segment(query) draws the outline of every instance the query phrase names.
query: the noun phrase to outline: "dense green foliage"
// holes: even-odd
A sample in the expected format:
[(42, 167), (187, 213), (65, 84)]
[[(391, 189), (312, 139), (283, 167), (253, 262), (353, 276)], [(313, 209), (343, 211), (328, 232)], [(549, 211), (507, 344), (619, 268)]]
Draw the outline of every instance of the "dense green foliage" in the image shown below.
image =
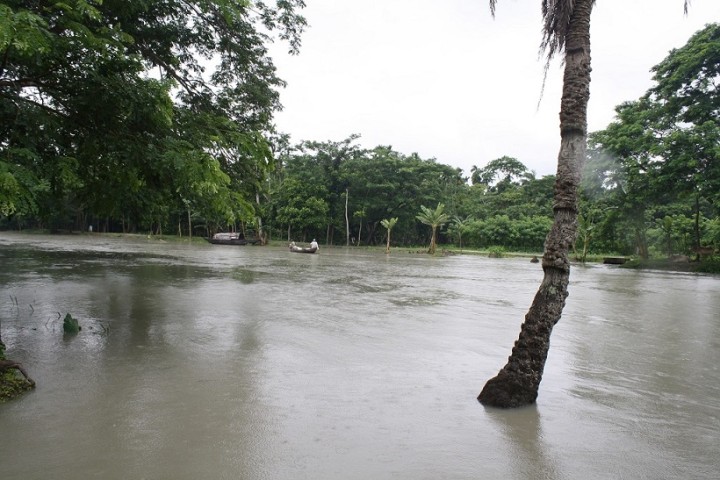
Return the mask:
[[(583, 260), (592, 253), (613, 253), (645, 257), (692, 253), (700, 247), (717, 248), (720, 243), (720, 224), (718, 206), (720, 187), (720, 128), (718, 122), (720, 103), (717, 87), (720, 76), (720, 27), (716, 23), (695, 34), (684, 47), (673, 51), (653, 69), (655, 84), (641, 99), (618, 106), (616, 120), (604, 130), (591, 134), (576, 245), (576, 257)], [(393, 215), (399, 218), (393, 238), (400, 245), (428, 245), (431, 232), (421, 226), (422, 206), (443, 203), (451, 221), (446, 230), (441, 230), (440, 242), (475, 248), (503, 247), (508, 250), (540, 251), (551, 224), (553, 175), (537, 179), (517, 158), (501, 157), (471, 171), (471, 186), (458, 170), (415, 155), (406, 156), (383, 146), (368, 151), (352, 145), (357, 136), (341, 142), (306, 143), (284, 153), (278, 186), (286, 184), (274, 198), (275, 212), (286, 212), (283, 195), (295, 202), (317, 202), (312, 223), (301, 215), (271, 215), (278, 230), (295, 239), (326, 236), (328, 243), (344, 243), (333, 239), (333, 231), (343, 228), (346, 199), (350, 237), (360, 244), (382, 244), (384, 231), (377, 227), (383, 219)]]
[[(434, 230), (441, 245), (540, 252), (551, 223), (554, 176), (537, 177), (518, 159), (504, 156), (472, 169), (469, 180), (459, 169), (384, 146), (367, 149), (357, 144), (358, 134), (339, 141), (305, 141), (295, 145), (273, 131), (272, 115), (279, 107), (278, 88), (283, 87), (265, 47), (275, 32), (296, 50), (306, 21), (295, 12), (304, 6), (301, 0), (276, 2), (275, 8), (256, 1), (204, 0), (107, 1), (75, 0), (63, 3), (0, 1), (0, 227), (86, 230), (92, 224), (96, 231), (130, 231), (208, 234), (218, 230), (265, 226), (274, 239), (306, 241), (314, 237), (335, 245), (384, 245), (391, 231), (393, 245), (434, 245)], [(642, 257), (686, 253), (720, 245), (720, 142), (718, 80), (720, 76), (720, 26), (712, 23), (653, 68), (655, 85), (638, 100), (618, 106), (616, 121), (591, 135), (575, 254), (581, 260), (594, 253), (638, 254)], [(445, 219), (434, 227), (422, 223), (423, 206), (442, 205)]]
[(711, 24), (693, 36), (684, 47), (674, 50), (653, 69), (655, 85), (640, 99), (617, 107), (617, 119), (604, 130), (593, 134), (590, 139), (591, 151), (585, 187), (585, 213), (595, 230), (593, 241), (599, 249), (637, 254), (646, 259), (651, 253), (688, 253), (703, 246), (716, 248), (720, 243), (718, 220), (720, 192), (720, 96), (718, 90), (720, 75), (720, 24)]
[(262, 185), (273, 158), (262, 133), (271, 130), (272, 113), (280, 107), (277, 88), (283, 86), (267, 53), (268, 34), (276, 31), (296, 49), (305, 20), (294, 12), (303, 5), (302, 0), (281, 0), (273, 7), (252, 0), (152, 0), (70, 0), (66, 2), (9, 0), (0, 3), (0, 213), (12, 227), (37, 226), (48, 228), (82, 228), (93, 222), (104, 230), (161, 230), (186, 219), (183, 229), (192, 231), (192, 218), (201, 218), (212, 227), (253, 220), (253, 198)]
[[(381, 245), (386, 242), (387, 229), (382, 222), (389, 218), (398, 218), (392, 227), (394, 243), (400, 245), (433, 245), (433, 229), (438, 235), (437, 240), (445, 244), (463, 241), (464, 245), (475, 248), (503, 245), (509, 248), (537, 251), (541, 249), (552, 219), (551, 205), (553, 177), (536, 178), (531, 173), (515, 179), (503, 178), (489, 184), (470, 185), (459, 169), (438, 163), (435, 159), (422, 159), (416, 154), (404, 155), (384, 145), (370, 150), (363, 149), (354, 143), (359, 137), (355, 135), (341, 142), (306, 142), (282, 152), (280, 169), (272, 175), (267, 217), (276, 237), (302, 241), (312, 238), (325, 238), (328, 244)], [(419, 217), (426, 216), (423, 206), (443, 204), (441, 223), (424, 223)], [(525, 166), (512, 158), (525, 171)], [(488, 168), (495, 168), (492, 161)]]

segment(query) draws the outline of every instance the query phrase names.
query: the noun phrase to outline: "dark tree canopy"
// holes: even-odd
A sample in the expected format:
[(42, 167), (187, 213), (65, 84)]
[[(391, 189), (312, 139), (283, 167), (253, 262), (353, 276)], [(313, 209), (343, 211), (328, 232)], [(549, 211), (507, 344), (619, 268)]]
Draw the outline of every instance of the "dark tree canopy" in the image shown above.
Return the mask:
[(273, 33), (288, 41), (292, 51), (297, 50), (305, 21), (296, 11), (305, 6), (301, 0), (278, 1), (275, 6), (256, 1), (107, 0), (102, 2), (79, 0), (64, 2), (11, 0), (0, 3), (0, 197), (0, 213), (22, 217), (39, 216), (50, 222), (77, 215), (93, 215), (130, 224), (148, 221), (148, 216), (165, 223), (175, 210), (199, 211), (225, 224), (248, 217), (252, 199), (272, 158), (262, 134), (272, 129), (272, 115), (280, 106), (277, 88), (283, 87), (266, 49)]
[(648, 224), (658, 223), (666, 228), (679, 222), (669, 220), (680, 213), (676, 207), (669, 206), (678, 202), (691, 202), (695, 222), (693, 246), (698, 249), (706, 236), (701, 224), (703, 216), (714, 216), (711, 205), (718, 209), (720, 185), (720, 125), (720, 98), (717, 81), (720, 76), (720, 24), (711, 24), (692, 36), (684, 47), (672, 50), (664, 60), (653, 68), (655, 85), (639, 100), (616, 107), (616, 119), (605, 129), (591, 135), (593, 178), (613, 198), (612, 205), (622, 214), (633, 219), (631, 229), (635, 231), (636, 246), (644, 258), (650, 255), (645, 234)]

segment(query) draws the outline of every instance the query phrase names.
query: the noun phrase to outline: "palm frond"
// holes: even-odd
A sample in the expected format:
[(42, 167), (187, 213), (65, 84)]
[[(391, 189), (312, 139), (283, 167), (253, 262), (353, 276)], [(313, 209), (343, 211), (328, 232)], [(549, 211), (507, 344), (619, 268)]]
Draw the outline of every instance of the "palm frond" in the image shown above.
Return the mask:
[(544, 52), (548, 63), (558, 53), (563, 52), (565, 45), (566, 37), (575, 5), (575, 0), (542, 0), (543, 37), (541, 43), (541, 52)]

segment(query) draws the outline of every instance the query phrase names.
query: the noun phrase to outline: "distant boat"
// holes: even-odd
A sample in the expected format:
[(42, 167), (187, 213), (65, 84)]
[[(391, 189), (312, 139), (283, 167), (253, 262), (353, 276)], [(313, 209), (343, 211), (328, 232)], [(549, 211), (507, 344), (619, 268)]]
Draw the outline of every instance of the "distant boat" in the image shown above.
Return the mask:
[(245, 238), (243, 234), (241, 233), (221, 232), (223, 233), (217, 233), (211, 238), (205, 238), (210, 243), (220, 245), (245, 245), (250, 244), (254, 245), (261, 242), (259, 239), (253, 239), (249, 240)]
[(627, 262), (629, 260), (625, 257), (604, 257), (603, 259), (603, 263), (606, 264), (617, 265), (621, 265)]
[(306, 248), (297, 246), (293, 241), (289, 246), (289, 251), (293, 253), (307, 253), (314, 254), (319, 249), (316, 247), (308, 247)]

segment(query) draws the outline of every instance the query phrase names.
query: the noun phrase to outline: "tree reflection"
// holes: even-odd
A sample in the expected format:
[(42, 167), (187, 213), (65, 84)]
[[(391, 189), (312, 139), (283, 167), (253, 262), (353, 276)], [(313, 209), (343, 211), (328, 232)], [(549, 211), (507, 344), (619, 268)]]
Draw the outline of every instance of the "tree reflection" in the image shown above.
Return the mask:
[(508, 447), (506, 450), (513, 453), (512, 458), (508, 459), (510, 468), (514, 473), (513, 478), (524, 479), (528, 478), (557, 480), (567, 478), (562, 471), (562, 467), (558, 459), (552, 453), (543, 438), (540, 416), (537, 406), (534, 405), (514, 410), (506, 410), (490, 408), (486, 409), (486, 413), (493, 423), (497, 425), (504, 437)]

